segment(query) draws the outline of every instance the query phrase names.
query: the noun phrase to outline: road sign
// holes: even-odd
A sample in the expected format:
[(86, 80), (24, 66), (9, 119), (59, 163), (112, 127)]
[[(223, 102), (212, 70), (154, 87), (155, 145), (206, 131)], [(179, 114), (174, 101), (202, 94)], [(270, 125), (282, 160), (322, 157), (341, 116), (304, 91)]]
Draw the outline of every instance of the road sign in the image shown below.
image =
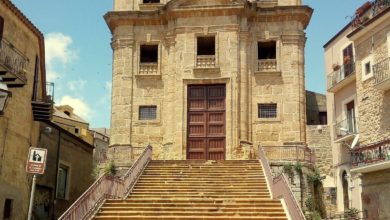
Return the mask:
[(30, 147), (26, 166), (26, 170), (28, 173), (37, 174), (43, 174), (45, 170), (46, 161), (47, 149)]

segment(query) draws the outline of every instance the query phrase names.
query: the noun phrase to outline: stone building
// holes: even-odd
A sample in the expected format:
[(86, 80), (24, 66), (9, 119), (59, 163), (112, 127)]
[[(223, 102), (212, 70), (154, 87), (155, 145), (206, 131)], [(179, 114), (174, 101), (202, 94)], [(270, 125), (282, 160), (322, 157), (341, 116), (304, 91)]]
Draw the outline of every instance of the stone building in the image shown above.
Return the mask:
[(57, 219), (86, 189), (90, 187), (94, 179), (92, 175), (93, 171), (93, 154), (94, 146), (62, 127), (52, 122), (41, 123), (38, 147), (47, 149), (47, 157), (45, 174), (39, 176), (37, 179), (36, 191), (34, 199), (34, 205), (33, 216), (37, 219), (43, 220), (46, 219)]
[(29, 201), (29, 197), (31, 182), (31, 175), (27, 174), (25, 168), (29, 147), (33, 146), (36, 147), (38, 143), (40, 120), (50, 120), (51, 115), (52, 97), (50, 92), (54, 84), (46, 84), (45, 73), (45, 62), (44, 39), (42, 34), (23, 14), (10, 0), (2, 0), (0, 3), (0, 73), (3, 83), (7, 84), (9, 93), (10, 94), (5, 109), (0, 117), (0, 218), (5, 219), (26, 219)]
[(326, 99), (326, 95), (310, 91), (306, 91), (306, 109), (307, 125), (327, 125), (327, 116)]
[(112, 33), (113, 63), (113, 78), (111, 132), (111, 147), (124, 146), (143, 147), (149, 144), (153, 146), (153, 159), (247, 159), (253, 156), (252, 146), (264, 145), (277, 146), (287, 142), (306, 143), (306, 129), (304, 67), (305, 30), (311, 17), (312, 8), (302, 5), (301, 0), (257, 1), (235, 0), (160, 0), (152, 1), (114, 0), (114, 10), (107, 13), (104, 17)]
[(376, 0), (366, 3), (356, 10), (354, 19), (348, 24), (325, 45), (325, 58), (328, 87), (328, 118), (332, 124), (331, 131), (333, 150), (334, 177), (337, 190), (337, 204), (339, 212), (352, 208), (364, 211), (364, 215), (367, 215), (369, 219), (385, 219), (390, 218), (388, 207), (388, 200), (390, 189), (388, 182), (389, 160), (389, 131), (390, 101), (388, 92), (389, 86), (390, 24), (389, 1)]
[(60, 126), (76, 136), (79, 137), (90, 144), (93, 144), (94, 140), (93, 134), (94, 133), (89, 130), (89, 123), (74, 113), (74, 109), (71, 106), (67, 105), (63, 105), (59, 106), (54, 106), (54, 111), (53, 115), (52, 122)]

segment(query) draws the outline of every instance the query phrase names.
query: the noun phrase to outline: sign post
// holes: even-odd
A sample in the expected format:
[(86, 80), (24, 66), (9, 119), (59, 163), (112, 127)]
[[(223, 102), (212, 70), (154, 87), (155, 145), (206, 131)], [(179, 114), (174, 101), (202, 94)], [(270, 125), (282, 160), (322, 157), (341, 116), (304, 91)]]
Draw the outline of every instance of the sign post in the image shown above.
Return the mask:
[(37, 174), (43, 174), (45, 170), (47, 151), (47, 149), (30, 147), (27, 161), (26, 168), (27, 173), (31, 173), (34, 174), (33, 177), (32, 185), (31, 190), (29, 207), (28, 214), (28, 220), (31, 220), (33, 207), (35, 190), (36, 180)]

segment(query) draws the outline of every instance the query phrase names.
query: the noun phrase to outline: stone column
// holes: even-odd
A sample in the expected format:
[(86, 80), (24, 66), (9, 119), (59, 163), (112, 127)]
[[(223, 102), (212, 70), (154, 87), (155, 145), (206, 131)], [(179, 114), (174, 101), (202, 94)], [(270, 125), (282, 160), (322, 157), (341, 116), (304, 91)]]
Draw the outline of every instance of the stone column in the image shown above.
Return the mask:
[(299, 127), (295, 127), (292, 129), (299, 129), (299, 136), (295, 137), (295, 141), (306, 143), (306, 94), (305, 89), (304, 58), (304, 50), (306, 39), (304, 31), (290, 31), (292, 32), (287, 32), (282, 35), (283, 46), (287, 46), (291, 47), (292, 54), (292, 58), (291, 63), (292, 72), (296, 74), (293, 81), (294, 86), (293, 93), (293, 101), (297, 100), (298, 110), (297, 114), (298, 122), (297, 122)]
[(240, 102), (239, 104), (240, 108), (239, 109), (240, 113), (239, 118), (240, 116), (239, 126), (240, 130), (239, 137), (240, 141), (249, 141), (248, 129), (249, 125), (249, 110), (250, 106), (249, 97), (249, 74), (248, 61), (248, 57), (250, 53), (249, 44), (249, 32), (241, 32), (239, 36), (240, 66), (240, 71), (239, 98)]
[(133, 69), (134, 41), (132, 35), (125, 36), (114, 36), (111, 44), (113, 51), (112, 93), (111, 125), (111, 131), (110, 146), (123, 145), (131, 145), (132, 116), (133, 110), (132, 104), (133, 96), (132, 98), (133, 84)]

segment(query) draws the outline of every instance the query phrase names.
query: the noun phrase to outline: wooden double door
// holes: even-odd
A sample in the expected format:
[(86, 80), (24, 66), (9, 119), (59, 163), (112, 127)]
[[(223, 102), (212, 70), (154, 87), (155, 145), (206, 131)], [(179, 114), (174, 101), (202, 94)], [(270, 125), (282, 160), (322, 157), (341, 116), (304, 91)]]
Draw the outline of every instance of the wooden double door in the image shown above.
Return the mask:
[(187, 114), (187, 159), (210, 160), (225, 160), (226, 132), (226, 109), (225, 105), (226, 91), (225, 85), (218, 84), (216, 85), (192, 85), (188, 86), (187, 101), (188, 105)]

